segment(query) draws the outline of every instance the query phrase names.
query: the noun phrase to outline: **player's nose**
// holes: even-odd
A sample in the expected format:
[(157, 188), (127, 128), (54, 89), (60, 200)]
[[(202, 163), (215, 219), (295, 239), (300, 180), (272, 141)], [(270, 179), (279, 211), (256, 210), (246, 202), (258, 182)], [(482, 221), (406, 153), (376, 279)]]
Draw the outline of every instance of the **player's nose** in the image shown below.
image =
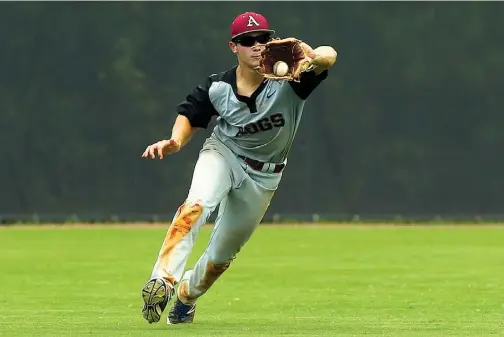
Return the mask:
[(255, 51), (257, 51), (264, 48), (264, 44), (260, 44), (260, 43), (256, 41), (254, 45), (252, 46), (252, 50)]

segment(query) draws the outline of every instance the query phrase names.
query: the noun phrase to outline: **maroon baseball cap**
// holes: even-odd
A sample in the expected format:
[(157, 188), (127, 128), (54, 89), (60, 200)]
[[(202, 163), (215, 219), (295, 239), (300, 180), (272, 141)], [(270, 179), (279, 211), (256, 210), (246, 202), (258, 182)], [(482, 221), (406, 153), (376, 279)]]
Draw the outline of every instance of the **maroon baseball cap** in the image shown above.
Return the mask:
[(275, 31), (270, 29), (268, 23), (266, 19), (263, 15), (257, 13), (251, 12), (245, 12), (245, 13), (238, 15), (234, 20), (231, 25), (231, 39), (232, 39), (243, 34), (254, 32), (268, 32), (274, 35)]

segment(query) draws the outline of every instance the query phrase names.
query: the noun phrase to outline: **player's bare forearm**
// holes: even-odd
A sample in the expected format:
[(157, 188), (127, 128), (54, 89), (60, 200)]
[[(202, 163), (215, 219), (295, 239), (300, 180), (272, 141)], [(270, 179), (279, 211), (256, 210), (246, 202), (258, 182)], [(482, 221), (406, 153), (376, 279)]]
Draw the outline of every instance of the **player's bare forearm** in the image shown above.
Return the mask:
[(172, 129), (172, 134), (170, 139), (162, 140), (148, 146), (144, 152), (143, 151), (142, 157), (155, 159), (157, 155), (161, 159), (163, 159), (165, 155), (172, 154), (178, 152), (184, 145), (188, 143), (197, 130), (197, 128), (193, 128), (186, 116), (178, 115)]
[(171, 138), (179, 142), (181, 148), (182, 147), (189, 142), (193, 135), (197, 132), (198, 128), (192, 127), (187, 117), (182, 115), (178, 115), (172, 129), (172, 134)]
[(314, 72), (319, 73), (327, 69), (331, 68), (336, 61), (337, 56), (337, 52), (330, 46), (320, 46), (314, 49), (313, 49), (306, 43), (302, 42), (301, 45), (307, 55), (307, 56), (311, 58), (311, 63), (315, 68)]
[(315, 56), (312, 61), (312, 64), (316, 66), (318, 68), (323, 70), (328, 69), (336, 62), (337, 54), (337, 53), (332, 47), (328, 46), (320, 46), (315, 49), (314, 50)]

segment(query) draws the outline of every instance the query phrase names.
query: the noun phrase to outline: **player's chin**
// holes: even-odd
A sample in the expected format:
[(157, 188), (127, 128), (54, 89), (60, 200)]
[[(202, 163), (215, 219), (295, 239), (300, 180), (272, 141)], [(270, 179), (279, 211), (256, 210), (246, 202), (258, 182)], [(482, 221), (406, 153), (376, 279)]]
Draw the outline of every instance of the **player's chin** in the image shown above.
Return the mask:
[(252, 68), (255, 68), (259, 66), (260, 64), (261, 57), (259, 56), (255, 57), (251, 57), (250, 61), (249, 63)]

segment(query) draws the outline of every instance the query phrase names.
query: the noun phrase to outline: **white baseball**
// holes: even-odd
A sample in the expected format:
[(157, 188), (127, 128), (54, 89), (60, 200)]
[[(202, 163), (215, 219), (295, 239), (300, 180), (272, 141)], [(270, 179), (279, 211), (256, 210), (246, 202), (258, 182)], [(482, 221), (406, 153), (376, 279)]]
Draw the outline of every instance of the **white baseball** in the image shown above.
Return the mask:
[(281, 61), (277, 61), (274, 65), (273, 70), (276, 76), (284, 76), (287, 74), (288, 70), (288, 66), (286, 62)]

